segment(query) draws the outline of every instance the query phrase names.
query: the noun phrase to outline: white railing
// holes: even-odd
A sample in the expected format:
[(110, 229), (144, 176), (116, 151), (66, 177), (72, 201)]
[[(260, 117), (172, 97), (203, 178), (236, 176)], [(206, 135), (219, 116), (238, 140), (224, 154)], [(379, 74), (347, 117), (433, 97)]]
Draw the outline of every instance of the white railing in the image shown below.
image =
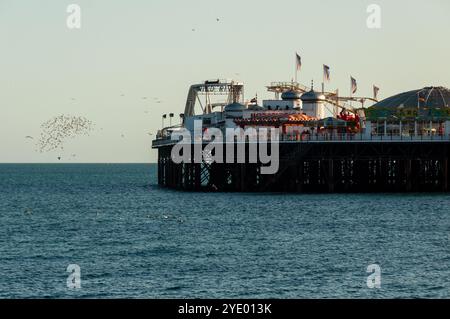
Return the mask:
[[(315, 134), (301, 134), (297, 135), (287, 134), (281, 134), (279, 137), (279, 142), (297, 143), (320, 142), (356, 142), (360, 141), (369, 142), (446, 142), (450, 141), (450, 135), (413, 135), (409, 136), (391, 135), (373, 135), (344, 133), (336, 134), (317, 133)], [(174, 144), (180, 142), (176, 140), (172, 140), (170, 136), (165, 136), (164, 138), (160, 138), (153, 141), (153, 145), (154, 147)], [(237, 139), (236, 137), (235, 142), (239, 141), (248, 142), (248, 139)], [(199, 138), (191, 141), (198, 143), (202, 140)], [(204, 139), (202, 142), (207, 143), (212, 142)], [(270, 134), (267, 139), (270, 143)], [(250, 140), (254, 141), (256, 140), (252, 139)]]
[(344, 133), (332, 134), (324, 133), (312, 134), (303, 134), (297, 135), (287, 134), (283, 134), (279, 137), (281, 141), (303, 142), (318, 141), (385, 141), (406, 141), (404, 142), (413, 141), (450, 141), (450, 135), (413, 135), (409, 136), (403, 135), (372, 135), (364, 134), (356, 133), (358, 134)]

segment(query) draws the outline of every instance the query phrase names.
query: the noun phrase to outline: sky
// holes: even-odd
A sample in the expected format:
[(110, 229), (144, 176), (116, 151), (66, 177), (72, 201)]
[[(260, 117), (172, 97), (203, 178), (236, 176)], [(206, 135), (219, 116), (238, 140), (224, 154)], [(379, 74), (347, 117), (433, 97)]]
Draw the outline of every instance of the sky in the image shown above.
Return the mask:
[[(274, 81), (290, 81), (294, 75), (294, 55), (296, 51), (302, 56), (302, 68), (298, 76), (300, 82), (308, 86), (313, 79), (319, 89), (322, 78), (322, 64), (331, 66), (331, 80), (326, 89), (349, 92), (351, 75), (358, 80), (358, 95), (372, 96), (372, 84), (380, 87), (380, 99), (397, 93), (432, 85), (450, 86), (449, 40), (450, 24), (450, 2), (446, 0), (419, 1), (415, 0), (341, 0), (292, 1), (240, 0), (217, 1), (213, 0), (39, 0), (0, 0), (0, 163), (80, 162), (85, 163), (148, 163), (156, 161), (157, 152), (151, 148), (152, 133), (161, 128), (161, 114), (172, 112), (178, 114), (183, 112), (189, 85), (209, 79), (232, 78), (245, 83), (245, 99), (250, 99), (257, 93), (260, 98), (272, 98), (264, 87)], [(89, 136), (82, 136), (66, 141), (63, 150), (39, 153), (35, 144), (42, 130), (41, 123), (62, 114), (85, 117), (94, 123), (94, 129)], [(381, 29), (367, 28), (367, 8), (372, 3), (381, 7)], [(81, 9), (81, 29), (67, 28), (67, 6), (77, 4)]]

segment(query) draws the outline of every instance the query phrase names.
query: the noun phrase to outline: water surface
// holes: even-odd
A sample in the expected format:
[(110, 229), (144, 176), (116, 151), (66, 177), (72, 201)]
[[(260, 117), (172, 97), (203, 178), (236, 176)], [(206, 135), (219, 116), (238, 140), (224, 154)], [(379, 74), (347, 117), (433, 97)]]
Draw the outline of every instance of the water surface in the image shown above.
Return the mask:
[[(450, 291), (450, 196), (441, 194), (356, 194), (298, 194), (187, 193), (162, 189), (156, 185), (156, 165), (109, 165), (105, 164), (79, 165), (19, 165), (7, 164), (0, 167), (0, 298), (122, 298), (432, 298), (449, 298)], [(78, 290), (69, 290), (66, 285), (68, 264), (78, 264), (81, 268), (82, 287)], [(382, 270), (382, 289), (368, 289), (366, 268), (371, 264), (379, 264)]]

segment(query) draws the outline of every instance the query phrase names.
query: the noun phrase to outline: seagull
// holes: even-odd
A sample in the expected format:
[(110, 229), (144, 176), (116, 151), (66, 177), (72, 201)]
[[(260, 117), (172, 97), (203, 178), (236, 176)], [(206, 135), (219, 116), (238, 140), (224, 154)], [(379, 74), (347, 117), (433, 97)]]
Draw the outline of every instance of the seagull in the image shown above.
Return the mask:
[(123, 134), (120, 136), (123, 138), (126, 136)]
[(218, 18), (216, 18), (216, 21), (219, 22), (221, 20)]
[(24, 138), (29, 139), (35, 139), (31, 136), (27, 136)]
[(146, 97), (142, 97), (142, 99), (146, 100), (148, 98)]
[(61, 160), (61, 157), (58, 157), (58, 160)]
[(192, 31), (195, 32), (195, 29), (193, 27)]

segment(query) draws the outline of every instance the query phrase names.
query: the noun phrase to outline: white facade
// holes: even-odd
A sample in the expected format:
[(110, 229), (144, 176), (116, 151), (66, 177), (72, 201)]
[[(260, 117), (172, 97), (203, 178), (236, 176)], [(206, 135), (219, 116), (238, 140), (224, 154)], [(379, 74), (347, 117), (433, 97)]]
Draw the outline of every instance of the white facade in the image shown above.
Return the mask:
[(212, 126), (216, 125), (220, 122), (223, 121), (224, 117), (222, 112), (216, 112), (212, 113), (206, 114), (192, 116), (185, 119), (185, 128), (189, 130), (189, 131), (193, 131), (194, 129), (194, 121), (197, 120), (202, 120), (203, 124), (203, 126)]
[(326, 117), (325, 109), (325, 105), (324, 102), (320, 101), (308, 102), (310, 101), (307, 101), (303, 102), (303, 107), (302, 109), (305, 114), (311, 117), (314, 117), (318, 119), (322, 119)]

